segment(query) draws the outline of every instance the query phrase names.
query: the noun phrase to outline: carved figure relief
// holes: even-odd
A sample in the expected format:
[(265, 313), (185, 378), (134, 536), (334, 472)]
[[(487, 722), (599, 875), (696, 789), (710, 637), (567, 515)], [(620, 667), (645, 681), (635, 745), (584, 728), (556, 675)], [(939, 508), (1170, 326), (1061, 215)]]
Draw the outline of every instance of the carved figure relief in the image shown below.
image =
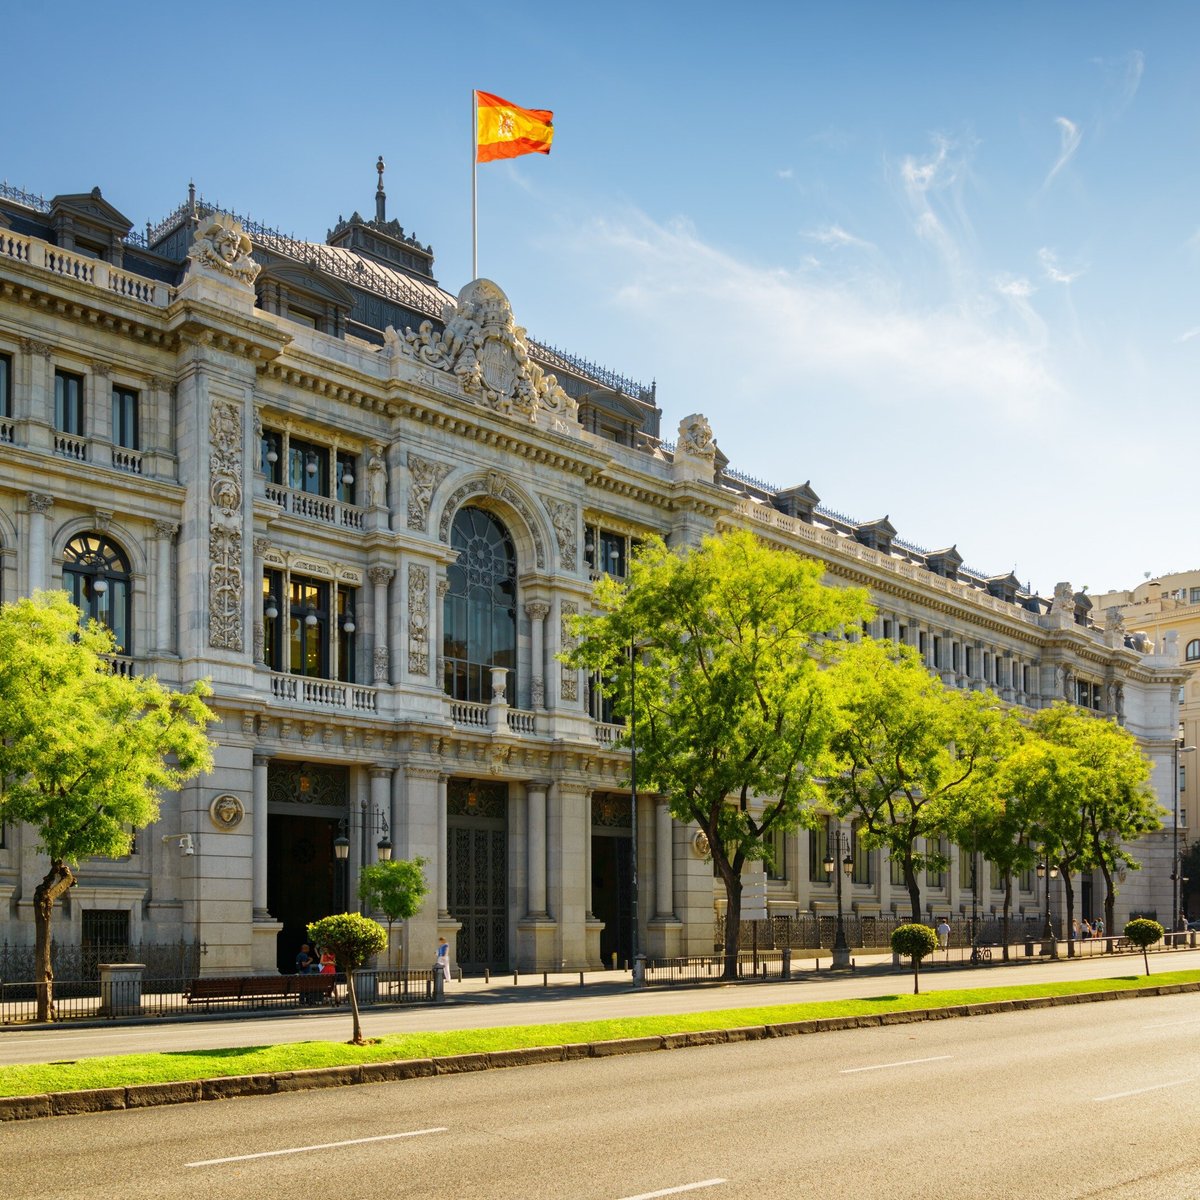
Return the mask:
[(243, 649), (243, 552), (241, 522), (242, 495), (242, 415), (238, 406), (229, 401), (216, 400), (213, 404), (209, 421), (210, 451), (209, 645), (238, 652)]
[(429, 669), (428, 643), (429, 605), (429, 568), (412, 564), (409, 568), (408, 589), (408, 602), (409, 672), (415, 675), (427, 677)]
[(382, 445), (374, 444), (372, 449), (367, 468), (367, 492), (369, 505), (373, 507), (385, 507), (387, 494), (387, 474)]
[(684, 418), (679, 424), (676, 454), (691, 458), (699, 458), (711, 462), (715, 459), (716, 447), (711, 426), (703, 414), (693, 414)]
[(409, 529), (423, 531), (427, 529), (428, 515), (433, 493), (453, 468), (449, 464), (423, 458), (409, 451), (408, 464), (410, 472), (410, 485), (408, 493), (407, 525)]
[(188, 258), (200, 268), (214, 273), (226, 279), (251, 286), (262, 268), (251, 258), (252, 242), (238, 220), (226, 214), (215, 213), (202, 222), (196, 230), (192, 246), (188, 250)]
[(245, 815), (245, 807), (237, 796), (230, 794), (224, 794), (217, 797), (211, 802), (209, 811), (212, 822), (217, 828), (225, 830), (232, 830), (241, 824)]
[[(579, 604), (574, 601), (563, 600), (560, 605), (561, 635), (562, 650), (567, 651), (574, 649), (576, 642), (573, 632), (573, 618), (579, 613)], [(578, 698), (578, 671), (564, 663), (561, 668), (560, 699), (567, 701), (576, 702)]]
[(455, 304), (447, 304), (442, 313), (444, 329), (438, 333), (430, 320), (422, 321), (415, 332), (407, 327), (402, 335), (390, 328), (384, 336), (390, 352), (414, 359), (421, 364), (454, 375), (464, 392), (496, 411), (536, 421), (540, 412), (577, 421), (577, 403), (565, 393), (554, 375), (548, 374), (531, 358), (525, 329), (515, 324), (508, 299), (495, 283), (479, 278), (464, 286)]
[(558, 546), (561, 563), (565, 570), (575, 570), (577, 563), (577, 507), (572, 504), (543, 494), (542, 499), (550, 515)]

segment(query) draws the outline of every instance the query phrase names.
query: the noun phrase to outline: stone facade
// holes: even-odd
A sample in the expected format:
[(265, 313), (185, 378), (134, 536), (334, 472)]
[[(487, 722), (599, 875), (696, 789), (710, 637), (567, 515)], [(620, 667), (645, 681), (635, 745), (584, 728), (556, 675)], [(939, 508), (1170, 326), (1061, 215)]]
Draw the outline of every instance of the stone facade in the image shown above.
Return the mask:
[[(736, 527), (821, 560), (834, 583), (868, 586), (879, 609), (872, 633), (912, 644), (950, 686), (994, 689), (1006, 702), (1035, 709), (1065, 696), (1127, 725), (1154, 759), (1160, 795), (1169, 791), (1179, 659), (1130, 640), (1118, 621), (1096, 624), (1067, 584), (1050, 599), (965, 568), (956, 550), (922, 551), (901, 541), (888, 521), (855, 522), (823, 508), (810, 485), (774, 489), (731, 470), (702, 414), (682, 418), (676, 446), (660, 439), (655, 391), (538, 344), (521, 328), (497, 284), (475, 279), (454, 296), (432, 281), (432, 254), (385, 217), (381, 184), (374, 221), (340, 221), (325, 243), (301, 243), (230, 216), (194, 197), (141, 238), (99, 192), (50, 200), (0, 190), (0, 598), (66, 586), (119, 633), (116, 668), (179, 686), (210, 678), (217, 712), (215, 772), (164, 800), (160, 818), (123, 861), (86, 861), (57, 929), (63, 940), (85, 938), (96, 913), (122, 917), (129, 941), (204, 941), (206, 973), (273, 970), (290, 964), (305, 921), (346, 904), (359, 870), (386, 837), (401, 857), (425, 857), (432, 896), (398, 938), (406, 963), (425, 965), (444, 934), (465, 964), (544, 969), (595, 967), (628, 956), (636, 853), (636, 948), (655, 956), (711, 951), (719, 893), (694, 831), (675, 822), (656, 797), (640, 795), (631, 813), (627, 760), (592, 681), (556, 660), (600, 570), (623, 575), (632, 549), (652, 532), (682, 546)], [(32, 941), (31, 893), (43, 869), (28, 830), (7, 827), (0, 842), (0, 938)], [(810, 833), (784, 838), (768, 890), (772, 912), (830, 911), (833, 887), (810, 871)], [(906, 898), (877, 852), (847, 898), (858, 913), (904, 912)], [(1151, 838), (1146, 871), (1130, 879), (1121, 907), (1164, 911), (1162, 866)], [(956, 865), (923, 893), (936, 913), (970, 908)], [(1017, 893), (1017, 911), (1038, 912), (1042, 897), (1031, 883)], [(351, 842), (344, 868), (330, 852), (339, 831)], [(982, 911), (999, 905), (999, 891), (983, 881)]]

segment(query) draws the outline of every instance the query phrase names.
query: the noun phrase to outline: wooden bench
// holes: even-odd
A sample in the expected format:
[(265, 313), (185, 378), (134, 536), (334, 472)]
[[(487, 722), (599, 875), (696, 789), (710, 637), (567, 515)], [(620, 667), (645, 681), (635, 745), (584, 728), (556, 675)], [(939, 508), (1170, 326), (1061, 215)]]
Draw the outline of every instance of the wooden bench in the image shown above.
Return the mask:
[(289, 1001), (313, 1004), (333, 998), (336, 979), (335, 975), (276, 975), (272, 976), (240, 976), (206, 977), (193, 980), (184, 994), (187, 1005), (200, 1004), (209, 1005), (220, 1002), (259, 1001), (278, 1000), (285, 1003)]

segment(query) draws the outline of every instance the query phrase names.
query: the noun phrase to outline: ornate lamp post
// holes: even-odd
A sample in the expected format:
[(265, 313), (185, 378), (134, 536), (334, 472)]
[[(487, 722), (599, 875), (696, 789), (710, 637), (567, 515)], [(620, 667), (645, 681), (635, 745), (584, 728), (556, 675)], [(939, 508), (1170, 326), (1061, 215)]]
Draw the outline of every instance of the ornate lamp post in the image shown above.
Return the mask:
[(849, 967), (850, 957), (850, 949), (846, 938), (843, 913), (842, 882), (843, 876), (849, 877), (852, 873), (854, 865), (846, 835), (840, 829), (834, 831), (830, 840), (830, 845), (822, 865), (827, 876), (834, 877), (835, 855), (844, 855), (841, 860), (842, 870), (836, 874), (837, 922), (832, 957), (832, 967), (837, 968)]
[(1057, 957), (1057, 943), (1052, 924), (1050, 905), (1050, 881), (1058, 877), (1058, 868), (1044, 859), (1037, 864), (1036, 870), (1038, 879), (1045, 881), (1045, 916), (1043, 934), (1043, 953), (1055, 958)]

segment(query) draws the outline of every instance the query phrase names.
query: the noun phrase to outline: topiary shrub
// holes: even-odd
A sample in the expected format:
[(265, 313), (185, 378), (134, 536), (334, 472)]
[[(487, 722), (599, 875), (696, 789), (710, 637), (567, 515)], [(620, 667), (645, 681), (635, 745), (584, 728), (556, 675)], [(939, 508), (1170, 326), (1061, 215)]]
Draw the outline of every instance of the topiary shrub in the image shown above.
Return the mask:
[(919, 969), (921, 960), (935, 951), (938, 945), (937, 936), (934, 930), (923, 924), (905, 924), (896, 928), (890, 938), (893, 953), (911, 957), (914, 971), (914, 994), (919, 994)]
[(364, 1044), (355, 989), (353, 972), (387, 947), (387, 934), (378, 923), (357, 913), (347, 913), (329, 915), (307, 925), (307, 932), (310, 943), (334, 954), (339, 969), (345, 972), (353, 1019), (353, 1033), (352, 1044)]
[(1147, 950), (1148, 946), (1161, 940), (1164, 936), (1164, 927), (1157, 921), (1146, 918), (1137, 918), (1126, 923), (1123, 930), (1125, 938), (1142, 949), (1147, 977), (1149, 973), (1148, 956)]

